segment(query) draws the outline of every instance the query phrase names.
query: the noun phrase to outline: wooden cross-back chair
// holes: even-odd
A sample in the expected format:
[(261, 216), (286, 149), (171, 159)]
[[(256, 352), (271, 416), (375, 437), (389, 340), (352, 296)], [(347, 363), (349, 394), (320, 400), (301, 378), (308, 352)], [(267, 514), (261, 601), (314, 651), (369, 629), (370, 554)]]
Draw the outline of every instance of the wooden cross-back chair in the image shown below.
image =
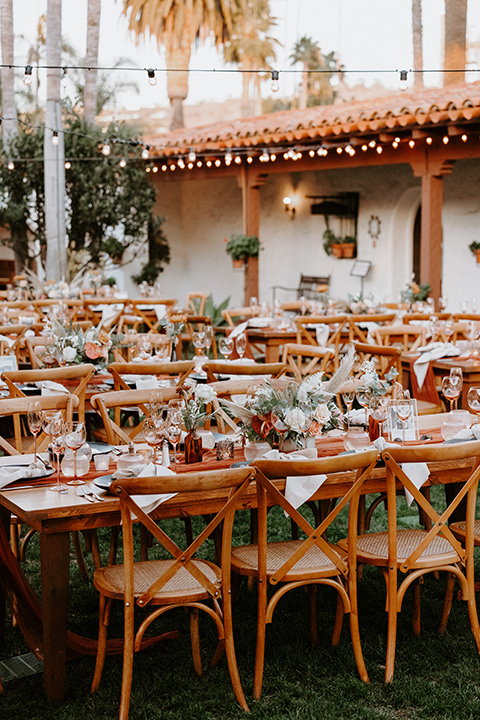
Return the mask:
[(398, 371), (397, 381), (401, 382), (402, 373), (401, 360), (401, 349), (394, 347), (354, 342), (354, 346), (357, 354), (359, 365), (368, 360), (375, 360), (377, 373), (380, 379), (384, 378), (393, 367)]
[[(141, 649), (142, 637), (152, 621), (172, 609), (183, 608), (189, 612), (193, 661), (196, 674), (202, 674), (198, 621), (199, 611), (203, 612), (213, 620), (217, 629), (219, 640), (211, 665), (218, 663), (225, 648), (231, 681), (236, 698), (243, 709), (248, 711), (239, 676), (235, 653), (231, 604), (231, 542), (235, 512), (256, 474), (250, 467), (154, 477), (112, 482), (111, 491), (120, 498), (124, 555), (124, 564), (101, 568), (94, 573), (94, 584), (100, 594), (99, 641), (92, 693), (98, 689), (106, 654), (107, 633), (113, 600), (121, 600), (124, 608), (124, 659), (119, 720), (127, 720), (129, 710), (134, 654)], [(179, 547), (176, 540), (169, 535), (167, 529), (161, 529), (139, 506), (132, 497), (155, 493), (180, 493), (185, 497), (198, 491), (223, 493), (225, 500), (204, 528), (185, 549)], [(133, 518), (143, 525), (156, 541), (168, 554), (168, 559), (134, 562)], [(222, 532), (222, 549), (220, 565), (196, 557), (196, 553), (220, 527)], [(135, 632), (135, 611), (137, 607), (150, 612)]]
[(300, 383), (305, 377), (318, 372), (324, 374), (328, 372), (329, 365), (333, 363), (333, 359), (335, 354), (333, 349), (327, 348), (314, 347), (311, 345), (288, 343), (283, 348), (282, 362), (288, 367), (288, 372), (292, 374)]
[(369, 327), (363, 327), (363, 325), (373, 323), (379, 326), (389, 325), (396, 319), (396, 313), (379, 313), (374, 315), (362, 314), (354, 314), (348, 316), (349, 336), (349, 342), (358, 341), (362, 343), (368, 343)]
[(206, 326), (212, 327), (212, 322), (210, 316), (198, 315), (192, 315), (186, 315), (184, 331), (178, 335), (177, 342), (177, 352), (179, 357), (183, 357), (184, 353), (188, 353), (188, 349), (189, 345), (192, 341), (194, 332), (202, 332)]
[(373, 339), (377, 345), (400, 347), (401, 351), (412, 352), (426, 344), (426, 328), (409, 324), (404, 324), (400, 325), (393, 325), (376, 328), (372, 333)]
[(129, 314), (137, 315), (147, 327), (149, 332), (157, 332), (161, 322), (154, 307), (164, 306), (165, 310), (165, 316), (169, 316), (177, 302), (177, 298), (146, 298), (141, 298), (129, 299)]
[(258, 311), (249, 307), (240, 307), (238, 308), (229, 308), (222, 311), (222, 315), (224, 319), (230, 327), (234, 327), (241, 322), (248, 320), (258, 315)]
[[(150, 416), (149, 404), (152, 400), (152, 390), (121, 390), (119, 391), (105, 392), (94, 395), (90, 401), (92, 407), (101, 417), (103, 424), (105, 437), (98, 436), (104, 441), (112, 445), (133, 442), (140, 439), (143, 426), (143, 419), (135, 426), (124, 427), (120, 425), (120, 418), (121, 410), (136, 408), (146, 417)], [(161, 388), (163, 402), (167, 403), (171, 400), (179, 398), (179, 391), (175, 388)], [(109, 412), (113, 410), (113, 419)]]
[(159, 362), (150, 362), (135, 363), (119, 362), (111, 363), (107, 369), (112, 374), (115, 390), (130, 390), (131, 388), (125, 380), (123, 376), (128, 375), (162, 376), (171, 378), (175, 383), (176, 387), (180, 387), (195, 368), (193, 361)]
[[(385, 670), (385, 682), (392, 682), (394, 671), (397, 625), (397, 619), (406, 592), (411, 585), (413, 593), (413, 630), (416, 635), (420, 635), (420, 582), (425, 574), (442, 571), (447, 573), (447, 590), (439, 628), (440, 633), (445, 632), (453, 597), (455, 579), (460, 583), (461, 599), (467, 602), (470, 624), (477, 648), (480, 653), (480, 629), (477, 614), (474, 587), (474, 535), (475, 509), (480, 470), (480, 440), (465, 443), (388, 448), (381, 453), (386, 467), (387, 509), (388, 527), (386, 531), (359, 535), (356, 541), (358, 563), (379, 566), (386, 580), (388, 624), (387, 647)], [(408, 463), (434, 463), (437, 469), (445, 462), (454, 462), (467, 470), (451, 473), (458, 485), (455, 497), (441, 510), (435, 509), (422, 492), (408, 477)], [(425, 529), (399, 529), (397, 525), (397, 486), (403, 487), (410, 493), (427, 519), (429, 527)], [(461, 505), (462, 501), (466, 501), (465, 542), (464, 548), (449, 527), (449, 521)], [(341, 541), (340, 545), (346, 549), (346, 541)]]
[(315, 347), (319, 346), (316, 336), (315, 325), (321, 325), (328, 326), (329, 330), (329, 334), (327, 342), (325, 346), (333, 349), (334, 353), (333, 363), (334, 371), (338, 368), (340, 360), (340, 351), (343, 345), (346, 341), (346, 337), (348, 321), (348, 317), (344, 315), (335, 315), (331, 316), (298, 316), (294, 318), (297, 331), (297, 344), (302, 344), (311, 345)]
[(81, 422), (85, 420), (85, 395), (87, 384), (95, 372), (95, 366), (92, 364), (80, 364), (78, 365), (44, 369), (38, 369), (11, 371), (6, 371), (2, 373), (1, 378), (7, 385), (11, 397), (25, 397), (25, 393), (17, 387), (17, 384), (25, 384), (49, 382), (49, 381), (65, 385), (72, 394), (78, 397), (78, 418)]
[(428, 322), (432, 316), (440, 320), (445, 320), (451, 317), (451, 314), (447, 312), (438, 312), (434, 313), (407, 313), (402, 316), (402, 324), (414, 324), (420, 321), (424, 322)]
[(205, 304), (210, 294), (206, 292), (191, 292), (186, 295), (185, 309), (188, 314), (200, 316), (204, 314)]
[(284, 363), (246, 363), (231, 361), (233, 362), (219, 361), (208, 361), (203, 364), (203, 369), (207, 375), (207, 382), (217, 382), (219, 376), (252, 377), (260, 376), (264, 379), (269, 378), (278, 378), (285, 374), (287, 368)]
[[(311, 642), (317, 641), (317, 623), (315, 603), (315, 590), (318, 585), (331, 586), (337, 593), (337, 608), (332, 644), (338, 645), (344, 613), (349, 613), (353, 649), (359, 675), (365, 681), (369, 681), (362, 654), (358, 624), (355, 544), (357, 528), (359, 500), (363, 485), (378, 459), (379, 452), (375, 449), (359, 453), (308, 461), (277, 461), (255, 460), (258, 513), (258, 541), (250, 545), (233, 547), (232, 552), (232, 569), (237, 574), (258, 579), (257, 632), (254, 689), (254, 698), (260, 699), (264, 664), (266, 625), (272, 621), (273, 613), (280, 599), (291, 590), (303, 586), (309, 589), (310, 627)], [(315, 475), (328, 477), (349, 471), (344, 493), (332, 509), (317, 527), (312, 526), (286, 498), (274, 481), (293, 476), (298, 477)], [(305, 539), (268, 542), (267, 535), (270, 513), (266, 512), (270, 504), (279, 505), (306, 535)], [(340, 512), (348, 506), (350, 546), (347, 554), (325, 539), (325, 534)], [(273, 589), (273, 594), (268, 593), (269, 588)]]
[(20, 359), (21, 347), (21, 342), (27, 330), (29, 329), (27, 325), (18, 324), (14, 325), (8, 325), (0, 326), (0, 338), (9, 338), (4, 342), (8, 344), (8, 353), (16, 356), (18, 363)]
[(125, 333), (122, 342), (113, 348), (113, 354), (115, 362), (131, 362), (135, 356), (139, 344), (143, 341), (150, 343), (152, 351), (152, 358), (156, 353), (156, 347), (161, 345), (163, 350), (162, 355), (163, 362), (171, 357), (172, 341), (167, 335), (159, 333)]
[(70, 319), (75, 323), (79, 314), (83, 309), (84, 305), (83, 300), (74, 298), (59, 298), (51, 299), (43, 299), (32, 301), (33, 306), (41, 319), (45, 319), (49, 316), (49, 311), (53, 306), (62, 305), (66, 307)]

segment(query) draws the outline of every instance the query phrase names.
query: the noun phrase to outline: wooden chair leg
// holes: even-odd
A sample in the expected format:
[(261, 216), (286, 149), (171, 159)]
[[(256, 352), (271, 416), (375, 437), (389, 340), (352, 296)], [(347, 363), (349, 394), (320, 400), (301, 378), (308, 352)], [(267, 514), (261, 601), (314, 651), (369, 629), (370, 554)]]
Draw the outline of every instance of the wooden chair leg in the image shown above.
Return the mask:
[(332, 637), (332, 646), (337, 646), (339, 642), (343, 624), (344, 614), (344, 607), (343, 603), (339, 594), (337, 593), (336, 613), (335, 614), (334, 627)]
[(447, 584), (442, 614), (438, 630), (439, 634), (444, 634), (446, 629), (454, 597), (455, 577), (452, 573), (449, 573), (447, 577)]
[(396, 574), (397, 570), (392, 568), (388, 573), (387, 590), (387, 603), (388, 621), (387, 644), (387, 649), (385, 669), (385, 682), (390, 683), (393, 679), (395, 659), (397, 626), (397, 591)]
[(102, 674), (106, 654), (108, 626), (110, 617), (111, 607), (113, 601), (100, 594), (99, 611), (99, 633), (95, 669), (91, 689), (91, 693), (95, 693), (98, 689)]
[(120, 705), (119, 720), (128, 720), (132, 680), (133, 670), (134, 644), (134, 605), (124, 606), (124, 607), (124, 656), (122, 678), (121, 701)]
[[(349, 616), (351, 637), (353, 650), (358, 672), (360, 677), (363, 682), (369, 682), (369, 679), (363, 656), (359, 628), (357, 593), (357, 576), (354, 570), (350, 572), (348, 584), (348, 588), (350, 603), (350, 611)], [(342, 607), (343, 610), (343, 602)]]
[(227, 592), (227, 597), (223, 603), (224, 625), (224, 633), (225, 637), (224, 642), (230, 676), (236, 699), (244, 711), (249, 712), (249, 710), (243, 691), (239, 675), (234, 644), (231, 596)]
[(80, 543), (79, 531), (72, 531), (72, 539), (74, 547), (76, 559), (81, 577), (85, 580), (88, 580), (88, 572), (83, 554)]
[(36, 531), (32, 528), (28, 530), (28, 531), (23, 538), (20, 544), (19, 555), (19, 559), (21, 562), (25, 562), (26, 553), (26, 549), (29, 542), (34, 535)]
[(118, 541), (120, 529), (117, 525), (116, 527), (112, 527), (111, 532), (111, 537), (108, 564), (110, 566), (114, 565), (116, 561), (117, 552), (118, 548)]
[(199, 626), (199, 613), (197, 608), (189, 608), (190, 620), (190, 629), (192, 653), (195, 671), (200, 677), (202, 674), (202, 669), (200, 649)]
[(256, 650), (253, 695), (256, 700), (260, 699), (262, 687), (263, 679), (265, 648), (266, 622), (267, 596), (267, 588), (264, 587), (265, 583), (258, 583), (257, 623)]
[(418, 637), (421, 633), (421, 616), (420, 593), (420, 581), (418, 580), (412, 584), (413, 599), (412, 618), (412, 627), (414, 635)]

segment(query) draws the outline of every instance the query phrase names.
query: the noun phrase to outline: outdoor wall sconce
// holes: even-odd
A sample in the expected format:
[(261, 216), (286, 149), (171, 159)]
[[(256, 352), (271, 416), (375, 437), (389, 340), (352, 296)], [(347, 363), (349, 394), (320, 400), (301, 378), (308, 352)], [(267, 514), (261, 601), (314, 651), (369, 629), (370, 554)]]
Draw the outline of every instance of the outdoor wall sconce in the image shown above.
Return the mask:
[(294, 206), (292, 204), (292, 199), (288, 196), (283, 197), (283, 201), (285, 212), (290, 214), (290, 218), (293, 220), (295, 217), (296, 210)]

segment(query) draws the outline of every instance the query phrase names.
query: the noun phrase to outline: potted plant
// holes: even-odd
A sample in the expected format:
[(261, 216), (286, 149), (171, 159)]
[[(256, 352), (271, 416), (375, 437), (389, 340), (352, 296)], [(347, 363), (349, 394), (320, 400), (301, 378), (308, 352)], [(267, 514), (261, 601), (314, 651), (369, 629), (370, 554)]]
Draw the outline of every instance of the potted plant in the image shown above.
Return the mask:
[(339, 238), (328, 227), (323, 234), (323, 246), (325, 251), (329, 256), (334, 255), (335, 257), (342, 258), (342, 253), (341, 242)]
[(226, 244), (226, 252), (231, 255), (234, 267), (242, 267), (248, 258), (251, 257), (257, 258), (261, 247), (258, 237), (254, 235), (250, 236), (244, 235), (232, 235), (231, 239)]
[(342, 255), (343, 258), (353, 258), (356, 254), (356, 241), (355, 237), (351, 236), (347, 236), (342, 239), (341, 243)]
[(480, 263), (480, 242), (478, 241), (472, 241), (469, 246), (470, 251), (476, 256), (476, 259), (477, 263)]

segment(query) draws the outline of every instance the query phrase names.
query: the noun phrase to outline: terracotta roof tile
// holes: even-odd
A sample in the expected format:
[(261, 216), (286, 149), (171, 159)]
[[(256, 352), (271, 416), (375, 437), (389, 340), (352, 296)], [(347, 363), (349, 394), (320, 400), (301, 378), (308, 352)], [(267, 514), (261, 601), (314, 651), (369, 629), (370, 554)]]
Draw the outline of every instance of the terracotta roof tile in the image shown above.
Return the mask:
[(233, 121), (215, 123), (205, 126), (177, 130), (165, 135), (151, 136), (147, 141), (156, 147), (158, 154), (174, 154), (187, 151), (190, 147), (196, 150), (236, 148), (294, 143), (303, 139), (310, 140), (369, 132), (376, 133), (384, 129), (391, 130), (431, 125), (435, 126), (452, 122), (467, 122), (480, 117), (480, 82), (463, 83), (442, 88), (428, 88), (415, 92), (399, 92), (390, 96), (336, 105), (320, 106), (303, 110), (282, 111), (252, 118), (239, 118)]

